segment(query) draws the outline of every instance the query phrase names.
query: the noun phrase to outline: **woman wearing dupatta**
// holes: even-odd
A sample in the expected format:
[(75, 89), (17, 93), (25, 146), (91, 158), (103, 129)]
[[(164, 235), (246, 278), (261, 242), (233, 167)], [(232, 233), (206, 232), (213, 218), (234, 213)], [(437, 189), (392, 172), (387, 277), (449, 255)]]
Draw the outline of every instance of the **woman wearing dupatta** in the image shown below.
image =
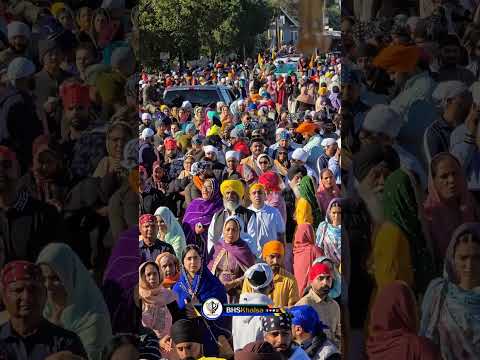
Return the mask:
[(82, 342), (90, 360), (100, 360), (103, 349), (111, 339), (112, 331), (109, 311), (102, 295), (89, 272), (78, 257), (68, 245), (59, 243), (53, 243), (46, 246), (38, 256), (37, 263), (41, 268), (46, 283), (48, 299), (44, 311), (44, 315), (47, 320), (77, 334)]
[(155, 262), (144, 262), (139, 269), (139, 298), (141, 302), (142, 316), (142, 325), (153, 330), (159, 339), (159, 344), (162, 351), (162, 355), (167, 356), (171, 349), (170, 344), (168, 344), (170, 329), (173, 323), (180, 318), (180, 314), (176, 300), (176, 294), (172, 291), (162, 286), (162, 274), (158, 266)]
[(208, 265), (209, 270), (218, 277), (227, 290), (227, 299), (229, 304), (238, 303), (243, 283), (244, 274), (247, 269), (254, 264), (256, 260), (247, 243), (240, 238), (240, 230), (243, 225), (243, 221), (237, 217), (233, 216), (226, 219), (223, 229), (223, 236), (214, 246), (214, 250)]
[(194, 319), (197, 323), (199, 331), (202, 335), (202, 341), (204, 352), (204, 356), (209, 356), (218, 357), (219, 350), (217, 340), (222, 335), (229, 338), (231, 334), (228, 330), (224, 328), (224, 320), (221, 316), (218, 320), (208, 320), (195, 314), (193, 310), (193, 305), (202, 303), (212, 297), (217, 299), (223, 304), (227, 303), (227, 294), (224, 286), (217, 277), (210, 272), (205, 261), (202, 257), (202, 251), (197, 245), (191, 244), (186, 247), (181, 259), (182, 269), (180, 278), (173, 288), (173, 290), (177, 295), (177, 299), (180, 310), (185, 310), (189, 318)]
[(418, 329), (418, 322), (417, 305), (415, 299), (415, 295), (405, 282), (398, 281), (394, 281), (382, 289), (378, 296), (372, 309), (370, 323), (371, 334), (368, 339), (366, 349), (369, 360), (382, 360), (386, 359), (403, 360), (437, 360), (441, 359), (440, 353), (438, 349), (432, 341), (425, 337), (417, 335)]
[(300, 196), (296, 204), (295, 213), (295, 217), (297, 224), (309, 223), (314, 227), (312, 228), (317, 228), (321, 220), (321, 211), (318, 204), (315, 194), (314, 181), (308, 176), (304, 176), (300, 182), (299, 187), (298, 185)]
[(338, 270), (341, 265), (341, 257), (342, 253), (341, 246), (341, 198), (333, 198), (330, 202), (326, 211), (325, 219), (319, 226), (316, 232), (316, 238), (315, 243), (321, 250), (323, 254), (333, 261), (333, 262)]
[(113, 249), (106, 268), (102, 288), (102, 292), (110, 313), (113, 333), (136, 333), (140, 324), (140, 315), (137, 311), (137, 307), (134, 300), (134, 291), (138, 283), (138, 269), (141, 264), (141, 258), (139, 250), (139, 227), (136, 225), (131, 228), (121, 233)]
[(202, 188), (202, 197), (192, 201), (187, 208), (184, 216), (182, 225), (185, 235), (187, 244), (197, 244), (202, 250), (202, 257), (206, 259), (207, 249), (206, 245), (207, 239), (207, 231), (214, 214), (223, 207), (223, 201), (220, 194), (218, 181), (213, 178), (209, 178), (204, 181)]
[[(431, 239), (433, 250), (435, 253), (436, 263), (440, 265), (440, 269), (453, 232), (458, 226), (466, 222), (476, 221), (479, 219), (478, 212), (474, 198), (469, 192), (463, 169), (460, 163), (454, 156), (449, 153), (439, 153), (431, 160), (428, 189), (428, 196), (424, 204), (424, 210), (426, 221), (427, 232)], [(445, 174), (453, 174), (452, 180), (449, 179), (445, 180)]]
[(396, 280), (404, 281), (418, 292), (422, 293), (432, 278), (433, 266), (430, 253), (428, 252), (420, 216), (418, 195), (417, 190), (418, 186), (412, 176), (402, 169), (398, 169), (389, 176), (385, 182), (383, 203), (384, 207), (384, 220), (377, 232), (373, 246), (373, 270), (378, 291), (388, 284)]
[(157, 218), (159, 228), (158, 239), (172, 245), (175, 252), (179, 257), (183, 252), (186, 245), (185, 235), (181, 226), (171, 211), (171, 210), (166, 207), (158, 207), (154, 214)]
[(274, 165), (278, 172), (281, 176), (286, 177), (289, 169), (291, 165), (290, 161), (288, 157), (288, 152), (289, 152), (287, 148), (281, 146), (280, 145), (276, 151)]
[(456, 359), (469, 360), (478, 359), (480, 352), (480, 343), (479, 339), (480, 327), (480, 223), (466, 223), (457, 228), (453, 235), (446, 253), (443, 273), (443, 277), (435, 279), (430, 283), (422, 303), (422, 316), (420, 328), (420, 334), (429, 338), (440, 347), (441, 353), (444, 360), (452, 360)]
[(321, 170), (319, 177), (319, 185), (316, 194), (317, 199), (322, 211), (322, 214), (327, 214), (327, 209), (332, 199), (340, 196), (340, 189), (336, 183), (333, 173), (329, 168), (325, 168)]
[(293, 272), (296, 279), (299, 291), (299, 294), (303, 294), (304, 289), (308, 286), (308, 274), (314, 260), (323, 255), (320, 249), (315, 245), (314, 232), (313, 227), (309, 224), (305, 223), (297, 226), (293, 246)]

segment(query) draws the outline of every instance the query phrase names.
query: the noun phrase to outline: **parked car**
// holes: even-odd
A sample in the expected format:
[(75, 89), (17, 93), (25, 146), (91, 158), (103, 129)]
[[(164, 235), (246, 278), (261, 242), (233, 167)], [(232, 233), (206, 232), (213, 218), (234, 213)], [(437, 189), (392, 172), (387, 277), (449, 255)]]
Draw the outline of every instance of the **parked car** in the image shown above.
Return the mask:
[(228, 86), (218, 85), (196, 85), (194, 86), (176, 86), (167, 88), (164, 92), (163, 99), (168, 106), (173, 106), (180, 107), (183, 101), (189, 101), (194, 106), (206, 106), (214, 104), (221, 101), (229, 105), (235, 100), (235, 96)]

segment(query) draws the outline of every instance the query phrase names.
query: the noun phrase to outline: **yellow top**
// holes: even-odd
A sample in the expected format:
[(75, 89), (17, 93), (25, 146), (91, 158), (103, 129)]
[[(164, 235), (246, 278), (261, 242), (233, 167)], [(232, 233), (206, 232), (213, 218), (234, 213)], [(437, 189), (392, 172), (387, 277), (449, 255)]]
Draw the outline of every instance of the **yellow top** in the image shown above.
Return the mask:
[(312, 208), (310, 204), (305, 198), (301, 197), (302, 198), (299, 198), (296, 204), (295, 213), (295, 217), (297, 224), (305, 224), (303, 223), (313, 224), (313, 215)]
[[(298, 292), (298, 286), (296, 280), (292, 274), (281, 268), (279, 273), (274, 275), (273, 284), (274, 282), (274, 288), (273, 292), (269, 296), (269, 298), (272, 299), (274, 307), (290, 307), (295, 305), (300, 298)], [(242, 289), (242, 293), (252, 293), (254, 292), (249, 283), (247, 278), (245, 278)]]
[(377, 287), (377, 292), (387, 285), (396, 280), (401, 280), (405, 282), (412, 288), (414, 281), (413, 269), (410, 251), (409, 242), (402, 230), (396, 225), (390, 222), (384, 222), (380, 227), (376, 235), (373, 247), (372, 268)]

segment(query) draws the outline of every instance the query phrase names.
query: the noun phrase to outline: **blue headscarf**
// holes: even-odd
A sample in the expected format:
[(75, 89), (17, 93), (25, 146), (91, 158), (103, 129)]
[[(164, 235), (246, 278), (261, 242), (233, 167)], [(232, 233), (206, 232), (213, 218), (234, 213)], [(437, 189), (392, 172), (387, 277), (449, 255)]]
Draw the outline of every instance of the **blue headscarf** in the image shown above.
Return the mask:
[[(191, 285), (188, 280), (189, 275), (186, 272), (183, 265), (183, 261), (187, 253), (191, 250), (195, 250), (201, 257), (202, 251), (196, 244), (191, 244), (186, 247), (182, 255), (182, 269), (180, 279), (174, 286), (172, 290), (178, 295), (178, 304), (180, 309), (184, 309), (187, 302), (191, 300), (193, 295), (202, 303), (212, 297), (217, 299), (223, 304), (227, 303), (226, 289), (219, 279), (212, 274), (208, 268), (205, 259), (202, 258), (202, 262), (201, 269), (195, 275)], [(224, 318), (221, 317), (216, 320), (209, 320), (199, 317), (194, 319), (197, 323), (199, 331), (202, 335), (202, 343), (204, 346), (204, 356), (209, 356), (218, 357), (218, 345), (217, 340), (220, 335), (224, 335), (228, 338), (231, 335), (229, 330), (225, 329)]]
[(180, 279), (174, 286), (172, 290), (178, 295), (178, 305), (180, 309), (185, 309), (185, 300), (190, 301), (193, 295), (202, 303), (208, 299), (213, 297), (219, 300), (223, 305), (227, 303), (226, 289), (219, 279), (211, 273), (207, 266), (206, 260), (202, 258), (202, 265), (200, 271), (196, 273), (191, 284), (189, 282), (188, 275), (183, 266), (183, 260), (187, 252), (191, 250), (196, 250), (199, 255), (202, 256), (202, 250), (196, 245), (193, 244), (186, 247), (182, 255), (182, 269)]

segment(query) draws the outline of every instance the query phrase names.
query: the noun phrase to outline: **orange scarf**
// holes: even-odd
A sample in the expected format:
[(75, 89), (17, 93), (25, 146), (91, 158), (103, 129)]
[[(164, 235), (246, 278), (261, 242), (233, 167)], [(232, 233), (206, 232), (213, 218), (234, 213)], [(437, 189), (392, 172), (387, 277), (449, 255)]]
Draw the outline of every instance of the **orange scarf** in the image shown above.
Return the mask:
[(197, 189), (201, 191), (202, 190), (204, 181), (201, 180), (199, 176), (193, 176), (193, 180), (194, 184), (197, 188)]

